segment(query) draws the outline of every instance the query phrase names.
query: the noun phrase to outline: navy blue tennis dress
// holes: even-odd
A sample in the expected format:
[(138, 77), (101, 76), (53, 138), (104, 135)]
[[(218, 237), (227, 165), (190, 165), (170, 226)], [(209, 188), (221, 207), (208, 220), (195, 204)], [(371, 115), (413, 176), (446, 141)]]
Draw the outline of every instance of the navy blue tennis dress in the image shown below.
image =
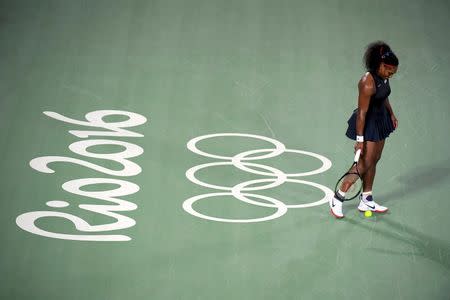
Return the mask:
[[(373, 73), (371, 73), (374, 79), (376, 91), (374, 95), (371, 96), (368, 110), (366, 114), (364, 133), (364, 141), (381, 141), (388, 137), (394, 130), (394, 126), (390, 114), (385, 105), (386, 100), (390, 94), (391, 91), (388, 78), (385, 80), (378, 75)], [(357, 108), (348, 120), (348, 128), (346, 132), (346, 136), (356, 141), (356, 126)]]

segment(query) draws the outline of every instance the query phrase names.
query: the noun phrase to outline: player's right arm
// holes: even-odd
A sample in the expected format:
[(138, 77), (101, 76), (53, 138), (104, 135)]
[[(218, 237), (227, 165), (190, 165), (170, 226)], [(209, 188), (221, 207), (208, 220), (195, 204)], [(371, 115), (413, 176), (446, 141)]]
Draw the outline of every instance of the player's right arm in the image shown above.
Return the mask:
[[(356, 122), (356, 134), (359, 136), (364, 136), (364, 131), (366, 115), (368, 110), (371, 96), (375, 93), (375, 85), (374, 80), (371, 74), (368, 71), (360, 80), (358, 84), (359, 95), (358, 96), (358, 108)], [(355, 145), (355, 151), (361, 148), (361, 153), (363, 153), (363, 143), (358, 141)]]

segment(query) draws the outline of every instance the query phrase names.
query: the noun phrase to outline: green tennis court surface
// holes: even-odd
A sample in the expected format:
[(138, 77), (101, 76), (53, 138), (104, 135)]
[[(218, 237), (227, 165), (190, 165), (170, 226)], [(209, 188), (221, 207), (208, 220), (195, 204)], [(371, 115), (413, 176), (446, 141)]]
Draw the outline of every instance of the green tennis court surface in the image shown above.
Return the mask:
[[(166, 1), (1, 1), (0, 6), (0, 130), (1, 202), (0, 299), (450, 299), (450, 169), (449, 114), (450, 42), (448, 38), (450, 7), (448, 1)], [(389, 213), (366, 218), (356, 210), (357, 200), (345, 204), (346, 217), (339, 221), (330, 216), (327, 201), (338, 177), (351, 162), (353, 143), (344, 136), (348, 116), (357, 104), (357, 82), (364, 71), (361, 62), (365, 44), (381, 38), (390, 44), (400, 59), (399, 73), (391, 80), (391, 103), (399, 119), (399, 128), (388, 138), (375, 180), (374, 199), (390, 208)]]

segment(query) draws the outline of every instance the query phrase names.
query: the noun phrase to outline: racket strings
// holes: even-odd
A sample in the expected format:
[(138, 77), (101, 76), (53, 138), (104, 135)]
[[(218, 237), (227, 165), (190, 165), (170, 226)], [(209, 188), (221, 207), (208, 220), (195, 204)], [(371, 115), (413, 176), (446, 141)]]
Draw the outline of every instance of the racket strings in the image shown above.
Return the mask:
[(360, 193), (362, 189), (362, 182), (358, 168), (358, 163), (360, 154), (362, 153), (358, 150), (355, 154), (354, 162), (351, 168), (347, 172), (346, 174), (341, 177), (336, 185), (335, 189), (335, 193), (338, 199), (342, 199), (342, 201), (349, 200), (356, 198)]
[(360, 188), (359, 182), (358, 182), (360, 178), (357, 173), (350, 173), (343, 178), (342, 183), (340, 189), (344, 192), (348, 193), (352, 193), (359, 190)]
[(345, 192), (352, 192), (359, 189), (359, 185), (354, 183), (357, 183), (360, 178), (357, 167), (357, 165), (353, 165), (348, 171), (346, 177), (345, 175), (342, 181), (342, 183), (341, 190)]
[(339, 188), (339, 190), (345, 193), (344, 200), (349, 200), (355, 198), (360, 192), (362, 187), (362, 183), (361, 179), (357, 173), (347, 173), (346, 175), (342, 177), (340, 181), (338, 183), (336, 188), (336, 192)]

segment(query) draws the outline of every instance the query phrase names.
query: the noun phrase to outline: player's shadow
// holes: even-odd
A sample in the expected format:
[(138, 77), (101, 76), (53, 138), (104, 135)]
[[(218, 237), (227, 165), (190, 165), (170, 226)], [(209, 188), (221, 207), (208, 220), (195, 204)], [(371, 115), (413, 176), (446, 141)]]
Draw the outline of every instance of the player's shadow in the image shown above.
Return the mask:
[(393, 179), (399, 182), (401, 186), (393, 190), (386, 193), (380, 193), (379, 198), (381, 199), (380, 203), (386, 203), (394, 199), (400, 198), (406, 195), (413, 194), (421, 190), (433, 188), (438, 185), (446, 181), (450, 175), (450, 160), (447, 160), (440, 163), (426, 166), (421, 166), (411, 170), (407, 170), (408, 173)]
[(391, 249), (373, 248), (368, 249), (371, 251), (393, 255), (413, 256), (420, 256), (432, 261), (450, 271), (450, 242), (426, 235), (409, 226), (394, 221), (390, 218), (386, 216), (377, 216), (377, 222), (386, 224), (391, 228), (385, 229), (381, 229), (368, 222), (364, 222), (352, 219), (346, 219), (346, 221), (354, 225), (367, 229), (368, 231), (377, 233), (388, 239), (405, 244), (411, 247), (414, 251), (396, 251)]

